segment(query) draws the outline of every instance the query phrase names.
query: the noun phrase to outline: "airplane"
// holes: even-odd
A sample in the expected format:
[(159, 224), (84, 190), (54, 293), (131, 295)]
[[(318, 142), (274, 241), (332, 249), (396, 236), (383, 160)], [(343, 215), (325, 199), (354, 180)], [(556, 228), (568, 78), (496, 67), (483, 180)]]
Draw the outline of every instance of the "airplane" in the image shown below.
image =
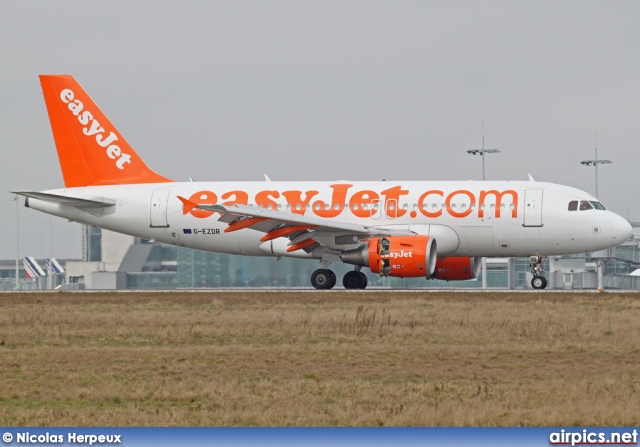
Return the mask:
[(527, 181), (279, 181), (235, 182), (178, 182), (158, 174), (148, 167), (71, 75), (39, 75), (64, 181), (64, 188), (41, 191), (14, 191), (25, 198), (26, 207), (73, 221), (172, 245), (221, 253), (251, 256), (291, 257), (318, 260), (321, 266), (310, 276), (311, 285), (317, 289), (332, 289), (337, 281), (335, 273), (329, 268), (332, 263), (341, 262), (355, 266), (341, 279), (345, 289), (365, 289), (368, 281), (362, 267), (382, 276), (453, 280), (468, 280), (478, 277), (481, 257), (529, 257), (533, 277), (531, 284), (534, 289), (544, 289), (548, 283), (542, 272), (542, 263), (547, 256), (575, 254), (606, 249), (618, 245), (631, 237), (631, 226), (624, 218), (608, 210), (592, 195), (574, 188), (550, 183)]

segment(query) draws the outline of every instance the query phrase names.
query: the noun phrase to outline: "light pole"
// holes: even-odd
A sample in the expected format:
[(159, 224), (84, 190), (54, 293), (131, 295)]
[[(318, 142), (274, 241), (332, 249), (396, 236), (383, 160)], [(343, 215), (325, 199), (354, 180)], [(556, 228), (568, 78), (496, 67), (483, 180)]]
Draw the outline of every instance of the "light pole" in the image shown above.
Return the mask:
[[(497, 153), (501, 152), (500, 150), (496, 149), (485, 149), (484, 147), (481, 149), (475, 149), (469, 150), (466, 152), (472, 155), (481, 155), (482, 157), (482, 179), (484, 182), (485, 178), (485, 163), (484, 154), (487, 153)], [(483, 147), (484, 145), (484, 136), (483, 138)]]
[[(595, 170), (595, 196), (597, 199), (599, 195), (598, 186), (598, 164), (610, 164), (613, 162), (609, 160), (599, 160), (597, 150), (597, 143), (596, 142), (595, 153), (595, 160), (587, 160), (581, 161), (581, 164), (588, 166), (594, 166)], [(598, 290), (603, 290), (603, 281), (604, 267), (603, 262), (600, 258), (596, 261), (597, 283)]]
[(597, 146), (595, 149), (595, 160), (587, 160), (581, 161), (581, 164), (588, 166), (595, 166), (595, 197), (598, 198), (598, 164), (610, 164), (613, 162), (609, 160), (598, 160)]
[(16, 195), (14, 199), (13, 199), (16, 203), (16, 249), (15, 272), (15, 289), (18, 290), (19, 288), (19, 248), (20, 250), (19, 243), (19, 196)]
[[(482, 158), (482, 181), (486, 180), (485, 175), (485, 154), (490, 153), (498, 153), (502, 151), (495, 149), (485, 149), (485, 143), (484, 132), (483, 130), (482, 141), (482, 149), (477, 149), (467, 150), (467, 153), (471, 155), (480, 155)], [(487, 269), (486, 262), (486, 257), (482, 257), (482, 288), (485, 289), (487, 288), (487, 277), (486, 273)]]

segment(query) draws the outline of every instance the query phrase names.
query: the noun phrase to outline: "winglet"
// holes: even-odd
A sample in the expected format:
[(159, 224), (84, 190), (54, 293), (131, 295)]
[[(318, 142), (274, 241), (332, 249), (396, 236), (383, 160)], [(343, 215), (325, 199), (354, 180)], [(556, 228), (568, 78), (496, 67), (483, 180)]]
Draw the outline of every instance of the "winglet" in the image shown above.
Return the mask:
[(76, 187), (94, 185), (107, 185), (172, 182), (154, 172), (150, 169), (72, 76), (66, 75), (40, 75), (41, 84), (58, 155), (64, 181), (66, 187)]
[(183, 214), (185, 215), (191, 211), (192, 209), (196, 208), (198, 204), (180, 196), (177, 196), (179, 200), (183, 203)]

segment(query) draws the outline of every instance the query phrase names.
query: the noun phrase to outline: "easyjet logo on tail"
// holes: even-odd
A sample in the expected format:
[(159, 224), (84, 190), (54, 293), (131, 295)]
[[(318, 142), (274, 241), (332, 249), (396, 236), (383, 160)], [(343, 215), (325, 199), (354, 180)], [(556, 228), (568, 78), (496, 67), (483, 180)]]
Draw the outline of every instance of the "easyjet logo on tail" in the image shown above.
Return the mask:
[(110, 159), (115, 160), (115, 164), (118, 169), (124, 169), (124, 165), (131, 162), (131, 155), (123, 153), (121, 149), (117, 144), (112, 144), (118, 140), (118, 136), (111, 130), (107, 136), (105, 130), (95, 118), (90, 110), (85, 110), (84, 105), (80, 100), (76, 99), (74, 92), (70, 89), (65, 89), (60, 92), (60, 98), (63, 103), (67, 104), (69, 109), (81, 125), (85, 126), (82, 131), (88, 137), (95, 137), (95, 140), (99, 146), (106, 149), (105, 153)]

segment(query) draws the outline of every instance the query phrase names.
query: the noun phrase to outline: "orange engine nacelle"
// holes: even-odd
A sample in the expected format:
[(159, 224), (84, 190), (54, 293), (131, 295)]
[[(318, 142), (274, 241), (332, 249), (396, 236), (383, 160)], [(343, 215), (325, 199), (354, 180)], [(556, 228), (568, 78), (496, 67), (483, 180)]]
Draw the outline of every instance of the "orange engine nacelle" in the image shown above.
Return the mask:
[(436, 279), (449, 281), (454, 280), (467, 280), (474, 279), (478, 276), (481, 265), (480, 257), (445, 257), (443, 258), (438, 258), (436, 263), (435, 272), (432, 278)]
[(373, 273), (377, 273), (381, 276), (404, 277), (422, 277), (431, 278), (435, 270), (437, 254), (436, 241), (428, 236), (414, 235), (416, 236), (392, 236), (369, 239), (365, 245), (355, 250), (346, 251), (342, 255), (342, 262), (369, 267)]

